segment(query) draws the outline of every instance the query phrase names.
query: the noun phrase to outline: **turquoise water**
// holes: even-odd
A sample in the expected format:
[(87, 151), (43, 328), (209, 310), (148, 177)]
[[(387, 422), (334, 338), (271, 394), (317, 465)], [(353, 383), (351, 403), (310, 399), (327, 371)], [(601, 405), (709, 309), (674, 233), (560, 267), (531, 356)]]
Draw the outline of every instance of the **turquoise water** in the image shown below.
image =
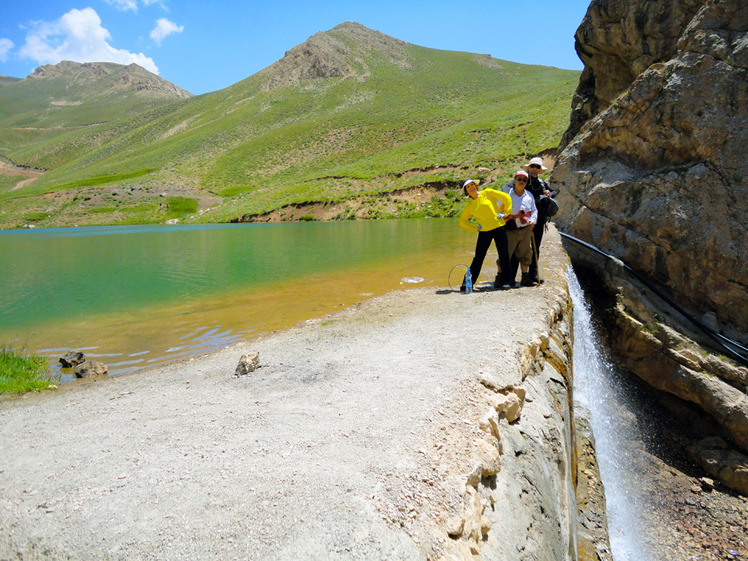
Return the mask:
[[(113, 374), (216, 349), (268, 330), (285, 327), (301, 320), (322, 315), (376, 294), (410, 286), (448, 286), (448, 275), (455, 264), (470, 262), (475, 237), (460, 230), (456, 219), (407, 220), (231, 225), (102, 227), (0, 232), (0, 344), (48, 355), (56, 360), (66, 350), (80, 350), (107, 363)], [(453, 274), (452, 284), (460, 282)]]

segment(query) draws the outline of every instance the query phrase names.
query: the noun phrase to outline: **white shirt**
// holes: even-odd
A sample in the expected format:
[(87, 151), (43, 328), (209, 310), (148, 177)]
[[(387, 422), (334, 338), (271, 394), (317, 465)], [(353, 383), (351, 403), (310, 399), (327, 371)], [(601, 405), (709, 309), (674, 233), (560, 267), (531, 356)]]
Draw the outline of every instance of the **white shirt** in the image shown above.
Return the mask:
[(513, 187), (509, 193), (512, 199), (512, 214), (518, 214), (520, 210), (524, 210), (526, 213), (530, 213), (530, 217), (527, 224), (519, 224), (519, 220), (517, 220), (517, 227), (525, 227), (529, 225), (529, 223), (536, 224), (538, 212), (534, 197), (525, 189), (521, 196), (516, 194)]

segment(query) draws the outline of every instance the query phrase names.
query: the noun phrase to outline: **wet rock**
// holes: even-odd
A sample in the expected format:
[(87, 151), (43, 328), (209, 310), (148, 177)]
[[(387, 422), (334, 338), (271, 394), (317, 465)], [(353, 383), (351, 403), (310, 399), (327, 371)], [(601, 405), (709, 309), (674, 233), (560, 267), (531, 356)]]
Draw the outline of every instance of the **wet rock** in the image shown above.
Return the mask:
[(104, 363), (97, 361), (85, 360), (85, 361), (77, 365), (74, 370), (74, 375), (78, 378), (99, 377), (108, 375), (108, 368)]
[(83, 352), (77, 351), (68, 351), (64, 356), (59, 358), (60, 365), (65, 368), (71, 368), (83, 363), (85, 360), (85, 356)]
[(709, 492), (713, 490), (714, 488), (714, 480), (710, 478), (706, 477), (701, 477), (699, 480), (701, 487), (704, 491)]

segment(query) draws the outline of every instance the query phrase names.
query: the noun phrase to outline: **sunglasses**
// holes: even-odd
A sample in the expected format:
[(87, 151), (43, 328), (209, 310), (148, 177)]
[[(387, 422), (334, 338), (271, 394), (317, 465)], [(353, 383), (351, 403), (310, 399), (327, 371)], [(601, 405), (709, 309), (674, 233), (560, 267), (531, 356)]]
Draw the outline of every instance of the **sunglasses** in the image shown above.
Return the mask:
[(515, 177), (514, 180), (516, 182), (527, 182), (527, 178), (522, 176), (517, 176), (519, 177)]
[(528, 167), (535, 169), (541, 169), (541, 166), (536, 164), (532, 164)]

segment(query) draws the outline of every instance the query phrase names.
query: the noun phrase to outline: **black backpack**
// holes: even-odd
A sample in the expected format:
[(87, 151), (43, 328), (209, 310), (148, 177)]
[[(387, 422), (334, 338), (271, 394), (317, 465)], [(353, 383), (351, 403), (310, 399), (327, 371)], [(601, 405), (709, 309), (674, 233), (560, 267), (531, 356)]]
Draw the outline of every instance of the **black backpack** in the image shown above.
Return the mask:
[(550, 218), (557, 214), (559, 208), (557, 202), (553, 198), (543, 194), (539, 198), (537, 204), (538, 208), (545, 217)]

